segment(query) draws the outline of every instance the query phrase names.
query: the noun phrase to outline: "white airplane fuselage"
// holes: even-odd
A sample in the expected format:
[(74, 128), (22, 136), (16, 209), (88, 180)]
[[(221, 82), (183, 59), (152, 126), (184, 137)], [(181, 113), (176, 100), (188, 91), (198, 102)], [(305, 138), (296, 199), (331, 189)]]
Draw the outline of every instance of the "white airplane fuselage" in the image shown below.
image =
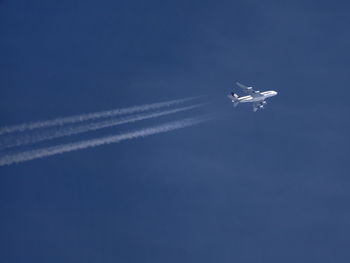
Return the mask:
[[(278, 93), (275, 91), (271, 91), (273, 90), (269, 91), (260, 92), (260, 94), (256, 96), (252, 95), (254, 96), (251, 95), (239, 97), (237, 98), (237, 102), (241, 103), (252, 102), (258, 102), (263, 101), (270, 97), (276, 96)], [(234, 100), (231, 101), (234, 102)]]

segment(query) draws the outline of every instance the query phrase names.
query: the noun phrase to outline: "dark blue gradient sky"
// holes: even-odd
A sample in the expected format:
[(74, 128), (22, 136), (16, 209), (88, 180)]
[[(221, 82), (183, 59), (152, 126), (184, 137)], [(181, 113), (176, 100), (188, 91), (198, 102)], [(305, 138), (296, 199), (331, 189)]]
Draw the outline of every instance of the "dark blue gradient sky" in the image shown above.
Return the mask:
[[(350, 62), (349, 7), (348, 1), (167, 1), (90, 1), (46, 1), (2, 0), (0, 6), (0, 126), (6, 125), (205, 94), (212, 103), (206, 110), (219, 116), (215, 120), (199, 126), (146, 138), (52, 157), (0, 168), (0, 262), (286, 262), (350, 262), (350, 224), (349, 131)], [(237, 80), (261, 90), (276, 89), (280, 94), (268, 101), (267, 109), (254, 114), (249, 106), (243, 104), (234, 109), (226, 96)], [(176, 116), (135, 124), (134, 129), (171, 120)], [(71, 138), (71, 140), (97, 136), (92, 134)], [(116, 129), (107, 129), (106, 134), (117, 133)]]

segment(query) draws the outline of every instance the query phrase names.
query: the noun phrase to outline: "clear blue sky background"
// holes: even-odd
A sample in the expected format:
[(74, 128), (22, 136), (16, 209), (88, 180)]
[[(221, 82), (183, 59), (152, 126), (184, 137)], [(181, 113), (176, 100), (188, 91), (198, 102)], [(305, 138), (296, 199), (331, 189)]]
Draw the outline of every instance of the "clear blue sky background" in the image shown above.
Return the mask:
[[(350, 64), (349, 5), (347, 1), (159, 1), (71, 0), (49, 1), (2, 0), (0, 7), (0, 126), (6, 125), (204, 94), (213, 105), (207, 109), (219, 116), (216, 120), (199, 126), (170, 133), (72, 153), (0, 168), (0, 262), (286, 262), (350, 262), (350, 253), (349, 102)], [(237, 80), (261, 90), (276, 89), (280, 94), (270, 100), (266, 110), (255, 113), (246, 104), (234, 109), (226, 96)], [(161, 123), (174, 117), (167, 117), (151, 123)], [(132, 127), (147, 126), (145, 121)], [(114, 134), (116, 129), (109, 129), (106, 134)]]

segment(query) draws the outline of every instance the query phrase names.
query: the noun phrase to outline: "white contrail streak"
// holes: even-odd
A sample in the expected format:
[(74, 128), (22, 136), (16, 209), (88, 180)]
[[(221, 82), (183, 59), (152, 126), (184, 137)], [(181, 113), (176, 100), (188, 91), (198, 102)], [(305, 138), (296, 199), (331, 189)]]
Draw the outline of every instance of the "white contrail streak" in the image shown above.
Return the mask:
[(195, 125), (208, 120), (212, 118), (208, 116), (203, 116), (201, 117), (193, 118), (189, 118), (177, 121), (166, 123), (162, 125), (146, 128), (131, 132), (110, 136), (94, 139), (70, 143), (39, 149), (26, 151), (13, 154), (8, 154), (0, 157), (0, 166), (9, 165), (26, 161), (42, 158), (48, 157), (54, 155), (98, 146), (108, 144), (114, 143), (118, 143), (122, 141), (127, 140), (148, 136), (171, 131)]
[(7, 126), (0, 128), (0, 135), (7, 133), (16, 132), (23, 132), (23, 131), (49, 127), (69, 124), (81, 122), (100, 118), (118, 116), (118, 115), (129, 114), (139, 112), (143, 112), (149, 110), (157, 109), (182, 103), (199, 98), (201, 96), (196, 96), (198, 97), (193, 97), (169, 101), (143, 105), (105, 111), (83, 114), (79, 115), (75, 115), (67, 117), (58, 118), (50, 120), (19, 124), (20, 125)]
[(42, 141), (63, 137), (95, 130), (111, 127), (123, 124), (135, 122), (143, 120), (150, 119), (167, 115), (190, 110), (197, 108), (205, 104), (195, 104), (195, 105), (157, 112), (135, 115), (125, 117), (116, 119), (111, 119), (103, 121), (92, 123), (82, 124), (77, 126), (63, 127), (55, 130), (51, 130), (27, 135), (23, 135), (19, 137), (14, 134), (14, 138), (10, 137), (8, 141), (0, 142), (0, 149), (24, 145), (27, 144), (31, 144)]

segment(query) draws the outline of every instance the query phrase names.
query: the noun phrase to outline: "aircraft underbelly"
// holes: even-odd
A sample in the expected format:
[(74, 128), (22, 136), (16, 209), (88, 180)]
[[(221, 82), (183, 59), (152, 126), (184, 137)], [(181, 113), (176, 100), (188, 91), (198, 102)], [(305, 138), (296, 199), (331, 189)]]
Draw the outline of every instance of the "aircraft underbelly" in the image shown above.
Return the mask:
[(257, 97), (248, 96), (243, 98), (241, 98), (243, 99), (239, 101), (241, 102), (257, 102), (265, 100), (265, 96)]
[(262, 96), (261, 97), (257, 97), (252, 99), (253, 103), (254, 102), (262, 101), (266, 98)]

